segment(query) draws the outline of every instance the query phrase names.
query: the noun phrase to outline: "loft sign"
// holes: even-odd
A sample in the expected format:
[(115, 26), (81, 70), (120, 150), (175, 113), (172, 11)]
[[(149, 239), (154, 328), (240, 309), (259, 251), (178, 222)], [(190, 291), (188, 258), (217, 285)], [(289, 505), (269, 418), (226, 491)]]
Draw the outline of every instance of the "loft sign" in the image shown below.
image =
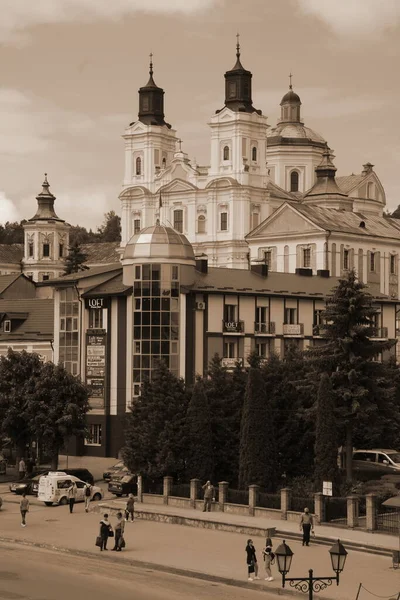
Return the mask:
[(85, 300), (85, 304), (86, 308), (93, 309), (99, 309), (99, 310), (107, 307), (107, 299), (101, 298), (86, 298)]

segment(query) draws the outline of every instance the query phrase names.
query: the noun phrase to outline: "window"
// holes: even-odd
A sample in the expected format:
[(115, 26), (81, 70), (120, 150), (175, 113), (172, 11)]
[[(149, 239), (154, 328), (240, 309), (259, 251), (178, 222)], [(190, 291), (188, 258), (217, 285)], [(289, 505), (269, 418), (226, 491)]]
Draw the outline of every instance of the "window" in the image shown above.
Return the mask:
[(47, 274), (43, 274), (42, 279), (42, 281), (48, 281), (50, 278), (51, 277)]
[(223, 150), (223, 160), (229, 160), (230, 155), (230, 151), (228, 146), (225, 146)]
[(349, 268), (349, 250), (345, 249), (344, 248), (343, 257), (343, 268), (344, 270), (348, 270)]
[(226, 212), (222, 212), (220, 215), (220, 230), (223, 231), (227, 231), (228, 229), (228, 213)]
[(321, 325), (324, 323), (324, 319), (323, 314), (324, 316), (324, 310), (322, 309), (318, 309), (314, 311), (314, 325)]
[(171, 271), (171, 279), (174, 281), (178, 281), (179, 279), (179, 268), (177, 265), (173, 265)]
[(175, 210), (174, 213), (174, 229), (179, 232), (183, 234), (183, 210)]
[(166, 160), (165, 156), (162, 160), (162, 168), (165, 169), (166, 167)]
[(396, 255), (390, 255), (390, 274), (395, 275), (396, 273)]
[(34, 246), (33, 242), (30, 242), (28, 246), (28, 255), (31, 259), (34, 255)]
[(5, 320), (4, 322), (3, 329), (5, 333), (10, 333), (11, 331), (11, 320)]
[(299, 173), (296, 171), (292, 171), (290, 175), (290, 191), (293, 192), (298, 192), (299, 190)]
[(100, 309), (91, 308), (90, 310), (89, 308), (89, 329), (103, 329), (103, 311), (104, 310)]
[(43, 246), (43, 257), (49, 257), (50, 255), (50, 244), (48, 243), (44, 243)]
[(261, 342), (256, 342), (255, 347), (257, 355), (263, 358), (264, 358), (268, 357), (269, 353), (269, 341), (263, 341)]
[(285, 308), (284, 319), (285, 319), (284, 323), (287, 324), (297, 324), (297, 309), (293, 308)]
[(224, 308), (224, 321), (227, 322), (236, 322), (236, 305), (225, 305)]
[(265, 324), (267, 323), (268, 313), (268, 307), (261, 306), (257, 306), (259, 307), (256, 307), (256, 323), (259, 324)]
[(59, 256), (61, 259), (64, 255), (64, 244), (60, 243), (59, 246)]
[(79, 332), (78, 328), (79, 306), (79, 300), (75, 289), (71, 287), (60, 291), (60, 309), (59, 354), (59, 360), (64, 366), (68, 372), (77, 375), (79, 371)]
[(206, 231), (206, 226), (205, 228), (206, 223), (206, 219), (204, 215), (199, 215), (198, 220), (198, 233), (205, 233)]
[(375, 198), (374, 187), (374, 183), (372, 182), (368, 182), (367, 185), (367, 198), (369, 199), (373, 199)]
[(252, 149), (252, 161), (257, 161), (257, 149), (258, 148), (254, 147)]
[(303, 248), (303, 268), (310, 268), (311, 266), (311, 249), (309, 248)]
[(134, 234), (135, 234), (139, 233), (141, 228), (140, 223), (140, 219), (135, 219), (134, 222)]
[(252, 215), (251, 229), (255, 229), (259, 224), (259, 213), (257, 212), (253, 212)]
[(224, 358), (236, 358), (236, 342), (225, 342), (224, 345)]
[(270, 268), (271, 268), (272, 260), (272, 251), (270, 250), (266, 250), (268, 251), (264, 251), (264, 263)]
[(141, 157), (137, 157), (136, 160), (136, 175), (141, 175), (142, 169), (142, 162)]
[(376, 268), (376, 256), (375, 252), (371, 252), (370, 255), (370, 270), (371, 272), (375, 272)]
[(85, 444), (88, 445), (97, 446), (101, 446), (102, 438), (102, 428), (101, 424), (90, 424), (89, 426), (89, 430), (87, 438), (85, 440)]

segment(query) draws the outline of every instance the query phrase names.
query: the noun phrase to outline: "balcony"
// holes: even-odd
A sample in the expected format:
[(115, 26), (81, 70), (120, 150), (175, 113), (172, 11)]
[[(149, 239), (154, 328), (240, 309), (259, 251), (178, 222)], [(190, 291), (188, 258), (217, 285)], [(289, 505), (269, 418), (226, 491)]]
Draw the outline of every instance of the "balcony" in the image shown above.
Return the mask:
[(370, 337), (376, 339), (387, 339), (388, 337), (388, 328), (386, 327), (371, 327), (371, 332)]
[(243, 358), (238, 357), (236, 358), (222, 358), (221, 361), (222, 366), (226, 368), (226, 369), (230, 371), (234, 370), (237, 364), (241, 367), (243, 367)]
[(254, 322), (254, 332), (259, 335), (274, 335), (275, 333), (275, 322)]
[(244, 335), (244, 321), (227, 321), (223, 320), (222, 322), (223, 332), (225, 334), (236, 335), (241, 334), (239, 335)]
[(296, 324), (283, 324), (283, 335), (286, 336), (302, 336), (304, 333), (304, 325), (303, 323), (300, 323)]

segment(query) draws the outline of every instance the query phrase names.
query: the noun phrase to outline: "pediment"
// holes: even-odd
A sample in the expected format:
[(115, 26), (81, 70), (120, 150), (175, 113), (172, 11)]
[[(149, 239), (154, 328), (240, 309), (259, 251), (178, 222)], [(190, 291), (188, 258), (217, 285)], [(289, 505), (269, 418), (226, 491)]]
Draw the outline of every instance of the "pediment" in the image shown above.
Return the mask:
[(120, 200), (125, 199), (142, 198), (145, 196), (151, 196), (151, 193), (149, 189), (143, 186), (133, 186), (124, 190), (120, 193), (119, 198)]
[(246, 240), (257, 239), (267, 236), (272, 236), (276, 237), (294, 234), (300, 234), (313, 232), (316, 233), (324, 230), (315, 224), (309, 219), (287, 204), (280, 208), (246, 236)]
[(198, 188), (189, 182), (178, 178), (176, 178), (172, 181), (166, 185), (161, 188), (161, 192), (176, 193), (180, 193), (191, 192), (197, 190)]
[(219, 122), (225, 122), (232, 121), (235, 113), (230, 109), (228, 107), (224, 107), (220, 112), (213, 116), (217, 118)]
[(126, 129), (126, 133), (128, 134), (137, 133), (142, 133), (147, 132), (148, 128), (148, 126), (138, 120), (131, 125)]

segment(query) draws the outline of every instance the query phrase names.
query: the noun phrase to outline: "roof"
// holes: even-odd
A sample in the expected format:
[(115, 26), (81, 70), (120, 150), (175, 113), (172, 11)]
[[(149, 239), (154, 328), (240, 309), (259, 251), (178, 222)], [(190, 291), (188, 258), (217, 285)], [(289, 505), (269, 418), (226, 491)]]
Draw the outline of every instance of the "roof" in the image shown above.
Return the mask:
[(129, 294), (132, 290), (132, 286), (127, 286), (123, 284), (123, 279), (122, 266), (121, 271), (106, 281), (98, 285), (94, 286), (84, 293), (81, 297), (105, 296), (108, 295), (125, 295)]
[(24, 251), (24, 244), (0, 244), (0, 263), (4, 264), (5, 263), (13, 263), (19, 266), (23, 257)]
[(299, 122), (283, 122), (279, 123), (267, 133), (268, 141), (268, 145), (272, 145), (270, 138), (284, 138), (292, 140), (298, 140), (315, 142), (326, 145), (326, 142), (322, 136), (308, 127), (304, 126), (304, 124)]
[(0, 295), (11, 285), (19, 278), (21, 274), (19, 273), (14, 273), (16, 274), (12, 274), (4, 275), (0, 276)]
[(157, 224), (143, 229), (138, 233), (132, 236), (125, 248), (123, 256), (123, 260), (130, 259), (173, 259), (179, 261), (192, 261), (194, 265), (195, 258), (193, 248), (187, 238), (181, 233), (170, 227), (162, 225), (157, 222)]
[(292, 90), (290, 85), (290, 89), (283, 97), (280, 104), (288, 103), (292, 103), (301, 104), (301, 102), (300, 98), (297, 93), (296, 93)]
[(92, 267), (88, 269), (67, 275), (62, 276), (62, 277), (38, 283), (37, 286), (45, 286), (50, 285), (66, 282), (64, 283), (72, 282), (89, 277), (109, 272), (115, 271), (121, 268), (121, 263), (117, 262), (109, 265), (101, 265)]
[(298, 198), (297, 198), (295, 194), (286, 191), (274, 183), (270, 180), (269, 180), (267, 185), (267, 189), (271, 194), (274, 197), (286, 199), (290, 201), (297, 201)]
[(0, 332), (0, 341), (7, 339), (33, 338), (40, 339), (53, 339), (54, 333), (54, 303), (53, 299), (44, 299), (35, 298), (31, 299), (19, 299), (6, 300), (0, 299), (0, 313), (4, 317), (17, 322), (10, 333)]
[(346, 193), (347, 193), (360, 184), (365, 178), (365, 176), (361, 174), (350, 174), (352, 175), (336, 177), (336, 182), (341, 190)]
[(118, 253), (118, 249), (120, 246), (120, 242), (102, 242), (96, 243), (81, 244), (81, 251), (87, 255), (87, 264), (111, 264), (119, 262), (120, 258), (120, 254)]

